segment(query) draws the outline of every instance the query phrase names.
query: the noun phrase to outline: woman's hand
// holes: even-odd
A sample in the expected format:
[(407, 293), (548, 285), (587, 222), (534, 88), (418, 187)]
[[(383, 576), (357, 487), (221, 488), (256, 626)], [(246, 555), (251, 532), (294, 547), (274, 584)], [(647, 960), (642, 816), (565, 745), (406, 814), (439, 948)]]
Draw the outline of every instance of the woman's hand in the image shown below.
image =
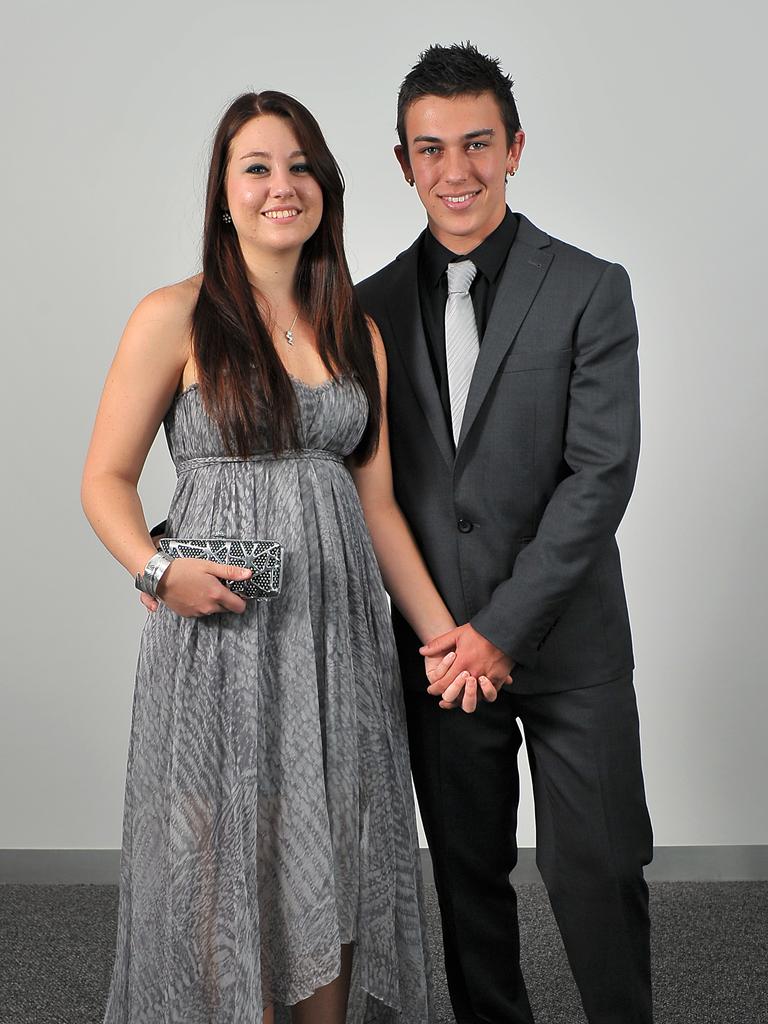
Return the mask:
[[(452, 701), (440, 700), (439, 707), (446, 709), (453, 709), (460, 706), (467, 713), (472, 713), (476, 709), (478, 696), (477, 687), (479, 681), (484, 697), (490, 701), (496, 700), (496, 691), (485, 676), (480, 681), (471, 676), (469, 672), (463, 671), (459, 677), (464, 688)], [(431, 693), (434, 685), (440, 683), (457, 656), (454, 649), (443, 656), (439, 654), (424, 657), (426, 675), (430, 685), (426, 692)]]
[(139, 596), (142, 604), (146, 607), (149, 612), (156, 612), (159, 606), (159, 602), (157, 598), (154, 598), (144, 592), (140, 592)]
[[(174, 612), (185, 617), (198, 617), (221, 612), (232, 612), (240, 614), (246, 609), (246, 601), (228, 589), (220, 580), (245, 580), (252, 575), (253, 570), (196, 558), (175, 558), (162, 575), (157, 588), (158, 597)], [(144, 598), (152, 602), (148, 595), (142, 594), (142, 603), (152, 611), (158, 606), (155, 600), (153, 608)]]

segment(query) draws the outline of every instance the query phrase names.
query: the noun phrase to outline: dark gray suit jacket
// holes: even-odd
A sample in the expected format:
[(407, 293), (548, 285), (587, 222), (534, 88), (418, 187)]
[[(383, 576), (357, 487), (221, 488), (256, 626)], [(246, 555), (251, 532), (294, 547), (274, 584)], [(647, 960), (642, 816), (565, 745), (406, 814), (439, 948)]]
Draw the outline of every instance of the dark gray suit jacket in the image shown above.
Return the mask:
[[(418, 298), (418, 253), (421, 239), (357, 288), (359, 297), (380, 328), (387, 350), (389, 370), (388, 408), (395, 492), (437, 585), (457, 622), (467, 622), (515, 659), (514, 690), (524, 693), (553, 691), (604, 683), (633, 669), (631, 636), (615, 534), (633, 488), (639, 449), (639, 408), (636, 322), (628, 276), (620, 265), (608, 263), (544, 233), (520, 214), (519, 229), (509, 254), (473, 375), (459, 442), (455, 453), (429, 358)], [(423, 689), (426, 684), (416, 637), (396, 611), (393, 615), (405, 685)]]

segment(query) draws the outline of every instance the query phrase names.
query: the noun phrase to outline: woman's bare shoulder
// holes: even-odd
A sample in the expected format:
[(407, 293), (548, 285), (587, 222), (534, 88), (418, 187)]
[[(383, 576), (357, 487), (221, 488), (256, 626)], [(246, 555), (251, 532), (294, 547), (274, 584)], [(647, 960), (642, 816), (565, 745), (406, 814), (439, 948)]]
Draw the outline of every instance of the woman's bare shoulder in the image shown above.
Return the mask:
[(132, 319), (136, 318), (142, 321), (158, 321), (166, 328), (175, 326), (188, 331), (191, 325), (192, 316), (198, 298), (202, 280), (202, 273), (176, 283), (160, 287), (146, 295), (138, 304), (132, 315)]

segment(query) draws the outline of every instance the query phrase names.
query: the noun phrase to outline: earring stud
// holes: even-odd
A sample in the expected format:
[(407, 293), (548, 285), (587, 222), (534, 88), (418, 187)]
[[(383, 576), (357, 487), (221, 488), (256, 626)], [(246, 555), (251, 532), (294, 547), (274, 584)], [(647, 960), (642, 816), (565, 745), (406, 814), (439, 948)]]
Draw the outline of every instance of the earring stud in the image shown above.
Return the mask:
[(225, 224), (232, 224), (232, 218), (230, 213), (227, 209), (222, 212), (222, 219)]

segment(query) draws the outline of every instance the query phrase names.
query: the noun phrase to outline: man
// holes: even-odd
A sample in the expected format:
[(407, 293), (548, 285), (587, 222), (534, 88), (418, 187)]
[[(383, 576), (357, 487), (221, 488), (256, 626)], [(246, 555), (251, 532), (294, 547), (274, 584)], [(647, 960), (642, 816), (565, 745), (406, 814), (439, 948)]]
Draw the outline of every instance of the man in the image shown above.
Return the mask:
[[(393, 613), (405, 688), (413, 773), (432, 858), (441, 911), (449, 992), (458, 1024), (530, 1024), (533, 1019), (520, 967), (516, 898), (508, 877), (516, 862), (517, 756), (524, 730), (534, 787), (539, 865), (590, 1024), (646, 1024), (651, 1021), (648, 896), (642, 868), (652, 857), (652, 837), (642, 780), (629, 624), (615, 534), (633, 488), (639, 445), (637, 332), (626, 271), (549, 236), (506, 206), (505, 183), (519, 168), (524, 141), (510, 85), (498, 64), (468, 45), (429, 48), (406, 77), (399, 93), (397, 156), (407, 182), (416, 188), (427, 213), (427, 228), (407, 251), (359, 286), (359, 296), (383, 334), (389, 363), (389, 422), (396, 495), (443, 596), (461, 627), (420, 649), (432, 665), (445, 652), (456, 650), (449, 672), (427, 686), (417, 640), (397, 612)], [(475, 681), (485, 676), (500, 688), (497, 700), (486, 700)]]

